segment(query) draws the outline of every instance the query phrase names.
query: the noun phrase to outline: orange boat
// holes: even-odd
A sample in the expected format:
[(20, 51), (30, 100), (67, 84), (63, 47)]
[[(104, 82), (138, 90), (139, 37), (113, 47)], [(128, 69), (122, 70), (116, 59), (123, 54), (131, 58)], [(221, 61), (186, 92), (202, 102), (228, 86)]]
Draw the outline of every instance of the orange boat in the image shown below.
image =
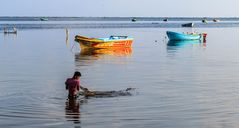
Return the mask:
[(133, 42), (133, 38), (130, 38), (126, 36), (111, 36), (108, 38), (90, 38), (78, 35), (75, 36), (75, 41), (79, 42), (80, 46), (82, 49), (87, 48), (113, 48), (126, 47), (124, 48), (128, 47), (131, 47)]

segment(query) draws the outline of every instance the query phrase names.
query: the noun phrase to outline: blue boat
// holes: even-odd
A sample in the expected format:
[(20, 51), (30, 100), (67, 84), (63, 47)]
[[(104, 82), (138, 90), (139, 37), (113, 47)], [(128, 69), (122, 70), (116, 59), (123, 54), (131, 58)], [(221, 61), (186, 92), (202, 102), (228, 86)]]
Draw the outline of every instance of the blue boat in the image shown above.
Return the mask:
[(178, 41), (183, 40), (200, 40), (201, 39), (201, 35), (203, 34), (195, 34), (191, 33), (187, 34), (174, 32), (170, 31), (168, 31), (166, 32), (169, 39), (170, 40), (177, 40), (175, 41), (180, 40)]
[(167, 44), (167, 46), (171, 46), (176, 47), (174, 46), (179, 47), (180, 47), (191, 44), (191, 45), (195, 44), (199, 44), (202, 42), (199, 40), (180, 40), (182, 41), (169, 40)]

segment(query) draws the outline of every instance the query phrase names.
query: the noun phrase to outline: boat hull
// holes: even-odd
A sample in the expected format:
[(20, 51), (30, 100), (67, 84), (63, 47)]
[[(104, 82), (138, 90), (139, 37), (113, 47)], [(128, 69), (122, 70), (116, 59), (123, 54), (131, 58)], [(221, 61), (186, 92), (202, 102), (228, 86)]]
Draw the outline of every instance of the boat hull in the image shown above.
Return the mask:
[(194, 27), (194, 23), (185, 23), (187, 24), (182, 24), (182, 27)]
[(180, 33), (169, 31), (167, 31), (167, 35), (170, 41), (171, 40), (177, 40), (175, 41), (179, 40), (177, 41), (184, 40), (198, 40), (202, 37), (201, 36), (200, 34), (186, 34)]
[(75, 42), (76, 41), (81, 45), (79, 46), (83, 49), (88, 48), (109, 48), (126, 47), (131, 47), (133, 42), (133, 39), (131, 38), (127, 39), (129, 38), (123, 39), (115, 39), (115, 40), (113, 39), (103, 40), (96, 38), (89, 38), (77, 35), (75, 38)]
[(5, 31), (4, 34), (17, 34), (17, 31)]
[(167, 46), (175, 46), (179, 47), (190, 44), (199, 44), (202, 42), (199, 40), (180, 40), (182, 41), (169, 40), (167, 44)]

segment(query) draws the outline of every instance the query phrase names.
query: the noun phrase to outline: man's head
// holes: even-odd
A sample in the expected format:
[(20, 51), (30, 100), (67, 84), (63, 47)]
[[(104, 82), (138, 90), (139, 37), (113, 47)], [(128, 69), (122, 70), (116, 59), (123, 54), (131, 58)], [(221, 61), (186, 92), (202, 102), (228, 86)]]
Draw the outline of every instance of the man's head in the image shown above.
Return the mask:
[(73, 78), (75, 79), (79, 79), (81, 77), (81, 73), (78, 71), (77, 70), (74, 74)]

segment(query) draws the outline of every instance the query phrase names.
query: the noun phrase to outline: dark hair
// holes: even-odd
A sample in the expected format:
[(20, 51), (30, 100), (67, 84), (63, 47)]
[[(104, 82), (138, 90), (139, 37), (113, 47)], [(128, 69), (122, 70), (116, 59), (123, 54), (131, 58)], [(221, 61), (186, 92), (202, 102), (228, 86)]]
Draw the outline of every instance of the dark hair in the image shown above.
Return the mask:
[(80, 77), (81, 77), (81, 73), (78, 71), (77, 70), (74, 74), (73, 78)]

